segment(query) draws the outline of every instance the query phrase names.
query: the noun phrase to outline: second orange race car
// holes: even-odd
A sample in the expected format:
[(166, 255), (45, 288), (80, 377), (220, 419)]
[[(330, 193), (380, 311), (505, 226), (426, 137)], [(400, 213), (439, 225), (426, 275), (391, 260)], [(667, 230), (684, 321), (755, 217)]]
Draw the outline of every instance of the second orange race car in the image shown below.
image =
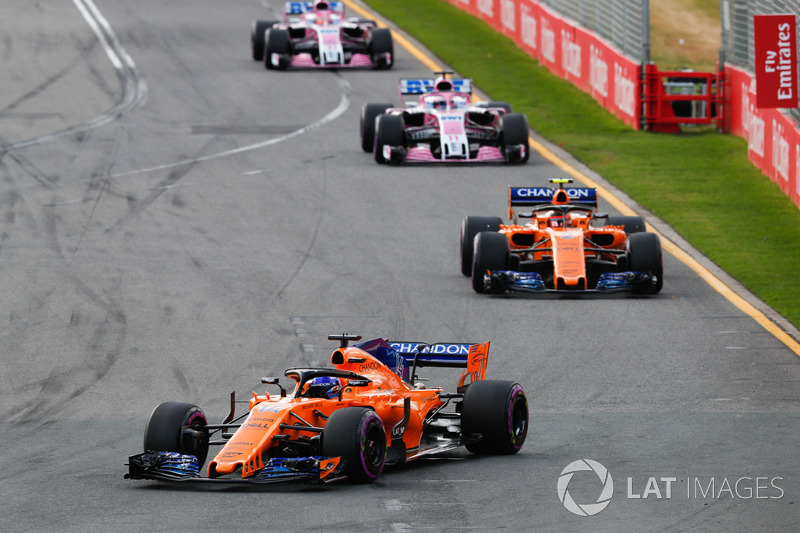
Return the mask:
[[(521, 450), (528, 431), (527, 398), (517, 382), (485, 379), (489, 344), (393, 342), (377, 339), (349, 347), (349, 342), (361, 340), (360, 336), (332, 335), (328, 337), (341, 343), (331, 356), (332, 368), (291, 368), (284, 373), (294, 385), (289, 391), (275, 378), (262, 378), (262, 383), (275, 387), (272, 393), (252, 393), (247, 412), (236, 418), (234, 393), (231, 397), (231, 411), (221, 424), (210, 424), (201, 408), (187, 402), (165, 402), (156, 407), (145, 426), (144, 452), (130, 457), (127, 478), (190, 482), (267, 483), (290, 480), (328, 482), (345, 479), (365, 484), (374, 481), (386, 466), (464, 446), (475, 454), (512, 454)], [(463, 369), (454, 391), (424, 386), (416, 371), (424, 367), (450, 367)], [(203, 475), (201, 471), (211, 446), (222, 446), (212, 458)]]
[[(657, 234), (646, 232), (644, 218), (636, 216), (610, 216), (597, 212), (597, 193), (595, 188), (563, 187), (573, 180), (559, 179), (550, 181), (560, 186), (555, 189), (544, 187), (509, 187), (509, 223), (505, 225), (499, 217), (465, 216), (461, 226), (461, 272), (466, 276), (471, 276), (473, 290), (479, 293), (525, 292), (530, 293), (593, 293), (628, 292), (638, 294), (657, 294), (663, 287), (663, 264), (661, 243)], [(519, 219), (531, 219), (523, 225)], [(517, 208), (531, 208), (525, 213)]]

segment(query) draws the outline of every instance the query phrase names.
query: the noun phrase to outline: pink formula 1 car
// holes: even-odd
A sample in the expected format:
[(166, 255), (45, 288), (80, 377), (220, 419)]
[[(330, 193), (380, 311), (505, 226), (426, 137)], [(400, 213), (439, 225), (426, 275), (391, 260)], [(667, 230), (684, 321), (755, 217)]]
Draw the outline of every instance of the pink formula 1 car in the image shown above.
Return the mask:
[(260, 20), (253, 22), (251, 33), (252, 55), (254, 60), (263, 61), (266, 68), (284, 70), (290, 67), (311, 68), (331, 68), (370, 67), (378, 69), (387, 69), (393, 66), (393, 41), (391, 31), (385, 28), (378, 28), (374, 21), (345, 18), (344, 5), (341, 1), (326, 2), (292, 1), (284, 3), (284, 22)]
[(363, 106), (361, 116), (361, 142), (364, 152), (373, 152), (377, 163), (417, 163), (440, 162), (451, 163), (470, 162), (525, 163), (529, 157), (529, 131), (526, 115), (513, 113), (510, 104), (503, 102), (474, 102), (472, 96), (472, 84), (470, 79), (452, 79), (449, 72), (436, 72), (437, 79), (401, 79), (399, 92), (402, 100), (410, 94), (418, 98), (399, 108), (388, 104), (367, 103)]

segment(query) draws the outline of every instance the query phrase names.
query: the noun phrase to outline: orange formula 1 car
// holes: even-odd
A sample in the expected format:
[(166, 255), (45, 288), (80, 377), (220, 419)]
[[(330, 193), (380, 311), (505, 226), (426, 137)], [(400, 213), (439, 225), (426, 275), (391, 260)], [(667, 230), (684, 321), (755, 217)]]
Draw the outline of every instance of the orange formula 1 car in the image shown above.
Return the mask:
[[(278, 378), (262, 378), (262, 383), (276, 387), (272, 393), (253, 393), (247, 412), (236, 418), (234, 393), (231, 397), (231, 412), (221, 424), (209, 424), (202, 410), (191, 403), (164, 402), (153, 411), (145, 428), (144, 453), (129, 457), (127, 479), (243, 483), (268, 483), (289, 480), (328, 482), (344, 479), (360, 483), (374, 482), (386, 464), (400, 463), (462, 446), (477, 454), (512, 454), (518, 452), (525, 441), (528, 425), (527, 397), (519, 383), (484, 379), (490, 343), (476, 344), (393, 342), (377, 339), (349, 347), (349, 341), (359, 341), (361, 336), (333, 335), (328, 339), (341, 341), (331, 357), (332, 368), (291, 368), (284, 373), (295, 384), (290, 392), (280, 384)], [(421, 367), (451, 367), (464, 369), (454, 392), (425, 387), (416, 374)], [(210, 446), (223, 446), (209, 462), (204, 476), (200, 473)]]
[[(499, 217), (468, 216), (463, 220), (461, 228), (461, 271), (466, 276), (471, 276), (473, 289), (479, 293), (525, 292), (602, 293), (625, 291), (640, 294), (655, 294), (661, 290), (663, 283), (662, 251), (658, 235), (646, 232), (644, 219), (637, 216), (613, 216), (597, 213), (597, 194), (594, 188), (564, 188), (572, 179), (550, 180), (560, 186), (556, 189), (541, 187), (509, 187), (509, 224), (503, 224)], [(518, 207), (529, 207), (529, 212), (517, 212)], [(531, 219), (525, 225), (519, 222), (520, 218)]]

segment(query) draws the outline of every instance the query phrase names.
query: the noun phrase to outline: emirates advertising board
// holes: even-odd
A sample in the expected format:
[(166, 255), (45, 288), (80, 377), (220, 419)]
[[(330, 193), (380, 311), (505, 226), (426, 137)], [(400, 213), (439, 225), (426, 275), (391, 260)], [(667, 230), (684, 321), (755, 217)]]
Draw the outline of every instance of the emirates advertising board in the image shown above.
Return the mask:
[(798, 62), (796, 32), (796, 16), (792, 14), (781, 14), (777, 15), (755, 15), (753, 19), (754, 37), (754, 51), (756, 82), (756, 107), (761, 108), (796, 108), (798, 104)]

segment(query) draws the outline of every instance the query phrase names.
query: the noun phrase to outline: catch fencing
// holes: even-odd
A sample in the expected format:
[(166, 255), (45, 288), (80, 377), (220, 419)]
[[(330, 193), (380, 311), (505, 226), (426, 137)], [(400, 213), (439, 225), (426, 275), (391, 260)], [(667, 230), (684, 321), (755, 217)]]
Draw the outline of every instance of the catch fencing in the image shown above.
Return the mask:
[(540, 0), (541, 4), (566, 17), (576, 22), (613, 45), (626, 55), (636, 59), (641, 63), (649, 62), (649, 19), (648, 0)]
[[(649, 0), (446, 0), (460, 9), (482, 19), (495, 29), (507, 35), (522, 49), (555, 74), (590, 94), (598, 103), (633, 128), (655, 131), (678, 131), (678, 125), (687, 123), (716, 124), (721, 131), (727, 131), (747, 139), (749, 160), (780, 186), (796, 205), (800, 206), (800, 134), (797, 111), (757, 108), (752, 37), (752, 17), (757, 14), (800, 13), (800, 0), (720, 0), (722, 46), (720, 53), (720, 72), (710, 73), (661, 72), (650, 62), (649, 25)], [(697, 84), (693, 77), (702, 78), (703, 91), (674, 92), (689, 83)], [(680, 112), (688, 106), (688, 113)]]
[[(797, 14), (798, 30), (800, 30), (800, 0), (720, 0), (720, 12), (722, 32), (721, 53), (721, 59), (727, 64), (741, 68), (751, 72), (755, 72), (753, 37), (753, 15), (783, 14)], [(796, 121), (800, 122), (800, 112), (796, 108), (788, 111)]]

